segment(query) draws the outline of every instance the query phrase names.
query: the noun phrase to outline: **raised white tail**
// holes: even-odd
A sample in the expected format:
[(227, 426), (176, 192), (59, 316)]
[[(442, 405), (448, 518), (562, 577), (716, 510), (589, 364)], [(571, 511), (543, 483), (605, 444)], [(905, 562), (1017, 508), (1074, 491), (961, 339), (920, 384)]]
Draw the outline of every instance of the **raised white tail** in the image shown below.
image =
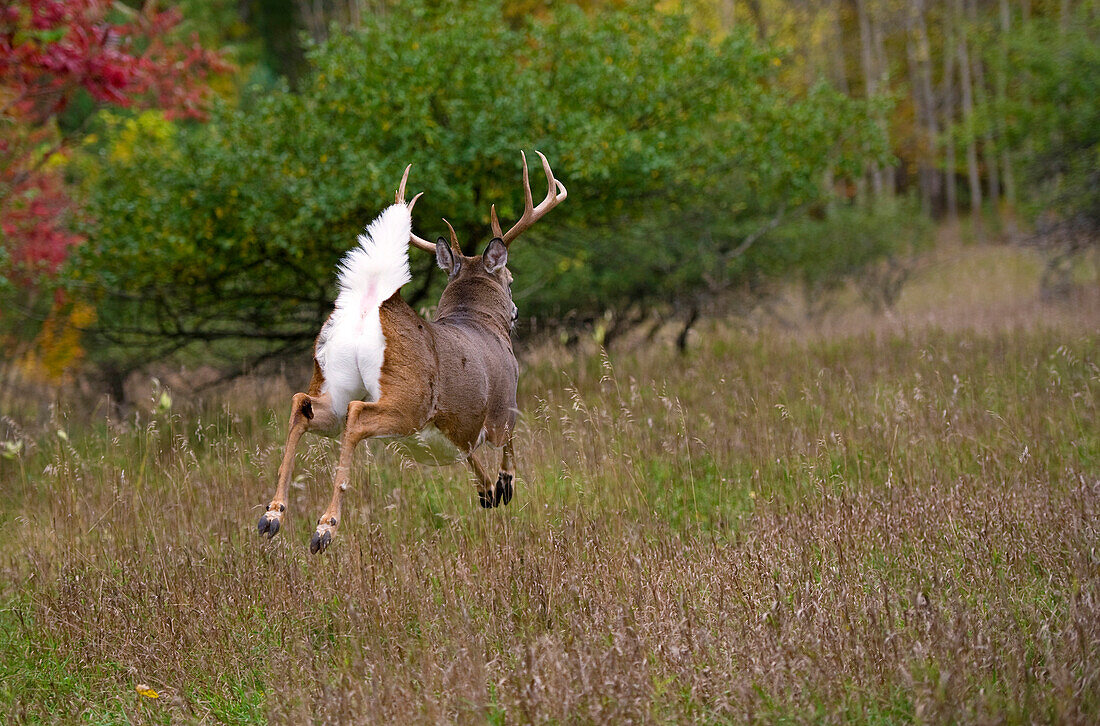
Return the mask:
[[(420, 194), (405, 203), (408, 166), (394, 196), (396, 205), (385, 210), (368, 228), (358, 247), (348, 253), (338, 271), (339, 291), (336, 306), (317, 339), (313, 374), (307, 391), (293, 395), (289, 430), (275, 494), (256, 526), (260, 535), (275, 536), (286, 514), (296, 446), (307, 431), (331, 433), (342, 429), (339, 459), (335, 469), (332, 501), (318, 520), (309, 547), (316, 554), (330, 545), (340, 522), (343, 492), (349, 487), (354, 450), (364, 439), (383, 438), (404, 442), (417, 459), (421, 453), (432, 463), (465, 461), (475, 478), (480, 507), (490, 508), (509, 504), (515, 491), (514, 431), (518, 409), (516, 397), (519, 369), (510, 338), (515, 309), (511, 294), (512, 274), (507, 268), (509, 244), (568, 196), (565, 186), (555, 178), (546, 157), (539, 153), (548, 186), (546, 199), (534, 205), (525, 154), (522, 173), (524, 202), (522, 217), (505, 233), (493, 207), (489, 207), (492, 237), (481, 255), (465, 256), (451, 228), (451, 243), (431, 243), (412, 232), (410, 212)], [(433, 320), (423, 319), (395, 292), (409, 280), (408, 245), (428, 251), (449, 275)], [(473, 454), (485, 442), (503, 449), (496, 478)]]
[(325, 391), (331, 395), (333, 409), (342, 416), (349, 402), (368, 395), (372, 401), (380, 398), (379, 379), (386, 344), (378, 314), (380, 305), (411, 279), (408, 257), (408, 248), (411, 231), (411, 214), (406, 204), (394, 204), (382, 212), (358, 238), (359, 244), (345, 255), (338, 269), (339, 290), (334, 311), (322, 329), (317, 341), (316, 359), (324, 374), (326, 384)]
[(340, 265), (337, 276), (341, 290), (335, 304), (337, 308), (358, 306), (364, 304), (372, 304), (376, 308), (411, 279), (408, 257), (409, 236), (411, 232), (411, 215), (407, 206), (403, 204), (394, 204), (381, 213), (358, 238), (359, 246), (348, 251)]

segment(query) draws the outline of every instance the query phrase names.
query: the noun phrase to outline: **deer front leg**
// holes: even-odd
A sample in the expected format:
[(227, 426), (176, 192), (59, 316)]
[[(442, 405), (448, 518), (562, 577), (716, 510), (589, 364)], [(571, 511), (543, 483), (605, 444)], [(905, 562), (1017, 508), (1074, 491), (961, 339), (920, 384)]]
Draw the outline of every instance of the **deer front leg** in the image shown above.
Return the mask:
[(293, 396), (288, 437), (278, 475), (277, 488), (275, 494), (258, 523), (258, 533), (273, 538), (280, 530), (282, 516), (286, 511), (288, 488), (291, 480), (296, 449), (303, 434), (313, 428), (326, 428), (338, 422), (328, 403), (327, 396), (314, 398), (304, 393), (298, 393)]
[(477, 487), (479, 502), (482, 508), (489, 508), (497, 506), (499, 499), (494, 504), (494, 485), (484, 468), (473, 453), (471, 452), (466, 461), (477, 481)]
[(331, 542), (336, 532), (341, 514), (342, 494), (348, 487), (355, 448), (363, 439), (384, 435), (409, 435), (416, 430), (406, 416), (386, 405), (383, 401), (373, 402), (354, 401), (349, 404), (346, 424), (341, 441), (340, 455), (335, 474), (333, 496), (328, 507), (318, 520), (318, 524), (311, 538), (310, 551), (314, 554), (324, 551)]

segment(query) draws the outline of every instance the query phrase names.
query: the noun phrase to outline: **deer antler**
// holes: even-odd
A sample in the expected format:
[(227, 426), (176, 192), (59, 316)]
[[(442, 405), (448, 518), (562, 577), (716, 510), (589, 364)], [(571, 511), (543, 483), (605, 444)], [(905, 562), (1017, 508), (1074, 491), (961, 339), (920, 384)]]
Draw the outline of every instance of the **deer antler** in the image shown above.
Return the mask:
[(457, 255), (462, 255), (462, 250), (457, 238), (456, 232), (451, 224), (444, 218), (443, 220), (450, 232), (450, 245), (453, 253)]
[[(432, 243), (418, 236), (414, 233), (410, 232), (410, 244), (428, 252), (435, 253), (435, 244)], [(411, 164), (406, 167), (398, 189), (395, 194), (395, 203), (404, 203), (405, 190), (408, 176), (411, 169)], [(417, 200), (422, 196), (423, 192), (415, 195), (407, 204), (410, 214)]]
[(525, 201), (525, 207), (522, 216), (507, 233), (502, 234), (500, 224), (495, 211), (495, 204), (491, 206), (491, 225), (494, 236), (501, 238), (506, 247), (544, 215), (567, 197), (567, 191), (563, 184), (554, 178), (550, 165), (545, 156), (540, 152), (536, 151), (542, 162), (543, 169), (548, 183), (548, 190), (545, 198), (536, 208), (533, 204), (528, 168), (525, 153), (521, 151), (523, 162), (523, 181)]

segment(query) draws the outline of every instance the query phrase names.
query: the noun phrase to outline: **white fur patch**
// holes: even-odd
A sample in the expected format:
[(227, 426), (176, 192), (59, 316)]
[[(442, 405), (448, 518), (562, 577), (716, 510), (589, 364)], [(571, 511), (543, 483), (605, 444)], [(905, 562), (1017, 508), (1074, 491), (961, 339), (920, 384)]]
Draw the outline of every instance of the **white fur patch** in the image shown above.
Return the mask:
[(385, 342), (379, 315), (379, 306), (411, 279), (408, 261), (408, 247), (411, 229), (411, 216), (405, 204), (395, 204), (383, 211), (358, 238), (359, 244), (345, 255), (338, 268), (339, 291), (333, 313), (322, 328), (317, 344), (316, 357), (326, 380), (321, 391), (330, 393), (334, 412), (342, 418), (346, 416), (348, 403), (358, 399), (378, 400), (381, 394), (379, 379), (384, 356)]

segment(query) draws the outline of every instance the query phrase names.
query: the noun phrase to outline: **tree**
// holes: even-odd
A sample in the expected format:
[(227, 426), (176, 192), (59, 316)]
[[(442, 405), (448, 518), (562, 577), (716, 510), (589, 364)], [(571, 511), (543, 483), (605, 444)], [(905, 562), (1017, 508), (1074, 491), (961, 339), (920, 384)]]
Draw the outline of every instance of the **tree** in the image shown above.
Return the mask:
[[(333, 267), (361, 229), (390, 198), (404, 165), (412, 163), (411, 188), (424, 191), (415, 220), (424, 237), (443, 232), (440, 216), (452, 220), (468, 253), (487, 243), (489, 205), (495, 202), (504, 223), (519, 214), (519, 149), (541, 149), (570, 188), (570, 199), (512, 252), (521, 312), (541, 319), (586, 318), (639, 308), (677, 315), (709, 296), (795, 264), (756, 233), (776, 217), (796, 216), (824, 198), (824, 168), (843, 176), (859, 172), (868, 148), (882, 150), (885, 143), (862, 105), (820, 84), (795, 94), (775, 82), (785, 58), (747, 33), (735, 32), (718, 44), (693, 32), (688, 18), (642, 5), (590, 14), (566, 5), (548, 18), (517, 26), (501, 22), (500, 5), (407, 4), (398, 13), (367, 17), (361, 29), (333, 36), (308, 52), (312, 71), (295, 94), (286, 89), (215, 110), (210, 124), (139, 144), (122, 160), (102, 152), (103, 176), (90, 195), (88, 239), (73, 267), (75, 286), (97, 303), (96, 355), (124, 370), (177, 351), (239, 365), (307, 346), (331, 307)], [(428, 300), (434, 262), (413, 252), (414, 282), (404, 294), (415, 304)]]
[(9, 353), (25, 354), (37, 372), (53, 379), (83, 355), (71, 323), (87, 323), (91, 308), (65, 295), (54, 286), (56, 273), (83, 237), (74, 230), (81, 214), (66, 172), (75, 141), (84, 135), (86, 124), (98, 108), (158, 107), (174, 119), (201, 119), (209, 93), (205, 79), (229, 67), (220, 56), (195, 43), (177, 42), (172, 33), (180, 18), (176, 11), (130, 10), (124, 5), (92, 0), (30, 0), (24, 3), (4, 3), (0, 13), (0, 221), (0, 335)]
[[(131, 11), (122, 6), (94, 0), (30, 0), (24, 3), (5, 3), (0, 10), (0, 124), (4, 131), (0, 144), (0, 287), (8, 312), (0, 319), (5, 335), (37, 329), (26, 325), (28, 312), (42, 315), (41, 305), (55, 304), (61, 299), (51, 291), (41, 289), (56, 273), (74, 246), (83, 240), (73, 229), (79, 211), (73, 202), (65, 175), (65, 159), (95, 108), (157, 105), (174, 118), (200, 118), (207, 93), (204, 82), (210, 73), (228, 68), (219, 56), (197, 45), (170, 41), (170, 32), (180, 19), (175, 11)], [(13, 314), (17, 294), (21, 303)]]
[(1013, 163), (1021, 168), (1022, 183), (1031, 191), (1023, 210), (1036, 226), (1031, 241), (1048, 252), (1048, 267), (1043, 291), (1050, 294), (1066, 287), (1071, 258), (1100, 244), (1100, 20), (1084, 7), (1073, 16), (1035, 20), (1014, 30), (1007, 38), (1006, 48), (992, 58), (1002, 57), (1007, 66), (996, 70), (1014, 81), (1005, 88), (1003, 106), (984, 108), (983, 117), (1006, 119), (1006, 145)]

